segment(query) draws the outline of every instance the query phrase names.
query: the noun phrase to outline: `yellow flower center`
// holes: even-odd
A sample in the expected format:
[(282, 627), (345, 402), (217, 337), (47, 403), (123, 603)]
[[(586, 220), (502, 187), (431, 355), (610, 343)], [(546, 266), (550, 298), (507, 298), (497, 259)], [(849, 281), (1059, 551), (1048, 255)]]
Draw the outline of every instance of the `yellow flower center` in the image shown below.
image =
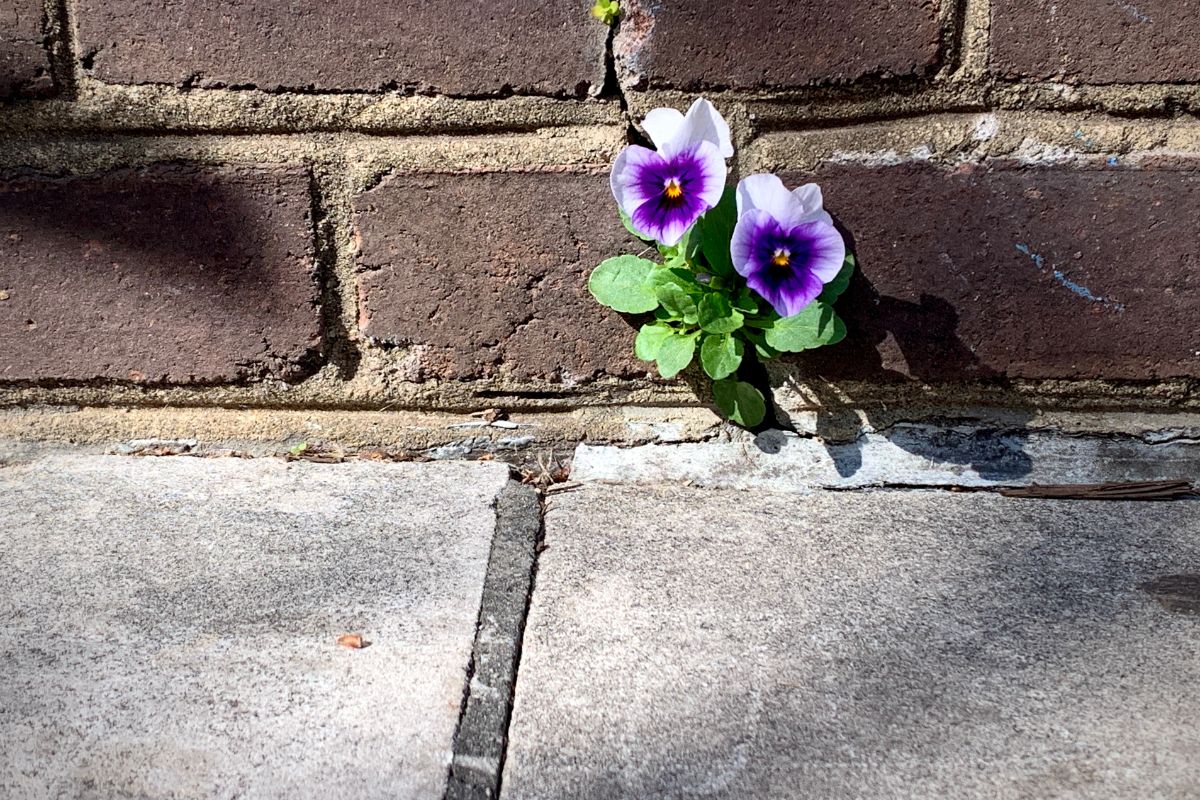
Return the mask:
[(679, 182), (675, 179), (669, 179), (664, 188), (664, 192), (666, 197), (671, 200), (677, 200), (681, 198), (683, 194), (683, 191)]
[(775, 251), (771, 261), (773, 265), (780, 268), (787, 268), (790, 264), (790, 252), (785, 249), (781, 248), (776, 250)]

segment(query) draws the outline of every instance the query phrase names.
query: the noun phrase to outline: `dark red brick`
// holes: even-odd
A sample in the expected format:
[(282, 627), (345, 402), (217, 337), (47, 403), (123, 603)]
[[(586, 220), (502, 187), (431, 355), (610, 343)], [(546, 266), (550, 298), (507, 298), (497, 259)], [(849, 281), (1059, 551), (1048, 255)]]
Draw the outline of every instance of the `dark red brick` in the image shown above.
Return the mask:
[(974, 165), (948, 171), (926, 163), (879, 168), (836, 166), (818, 173), (828, 207), (853, 235), (861, 262), (861, 273), (838, 304), (851, 330), (846, 342), (813, 355), (809, 365), (829, 376), (872, 379), (913, 377), (933, 381), (986, 378), (1143, 380), (1200, 376), (1200, 342), (1195, 331), (1200, 314), (1200, 170), (1177, 164), (1150, 169), (1112, 168), (1023, 167), (1016, 164)]
[(0, 0), (0, 100), (17, 95), (29, 95), (42, 94), (52, 88), (48, 54), (44, 45), (43, 24), (44, 7), (41, 0)]
[(1200, 0), (1076, 0), (1052, 2), (1048, 0), (993, 0), (991, 29), (992, 69), (1004, 77), (1049, 79), (1074, 83), (1115, 83), (1200, 81), (1200, 53), (1195, 44), (1200, 35)]
[(149, 83), (329, 90), (375, 90), (390, 87), (464, 95), (500, 93), (578, 94), (603, 84), (606, 28), (588, 15), (587, 4), (576, 0), (514, 0), (504, 3), (457, 0), (414, 2), (398, 0), (296, 0), (286, 3), (258, 0), (237, 3), (192, 1), (164, 4), (156, 0), (79, 0), (76, 5), (81, 49), (98, 79), (116, 83)]
[(11, 175), (0, 180), (0, 381), (79, 381), (95, 379), (182, 383), (297, 376), (319, 341), (320, 325), (307, 171), (299, 168), (245, 168), (208, 171), (179, 165), (81, 178)]
[(617, 60), (623, 72), (654, 87), (672, 87), (692, 90), (709, 87), (747, 89), (800, 87), (812, 84), (845, 83), (871, 78), (922, 77), (937, 67), (940, 49), (940, 29), (936, 0), (743, 0), (739, 2), (625, 0), (622, 4), (626, 10), (616, 42)]
[(361, 312), (363, 332), (375, 339), (420, 346), (412, 378), (469, 379), (504, 373), (520, 379), (586, 380), (602, 374), (621, 376), (645, 375), (646, 367), (632, 356), (633, 329), (618, 315), (599, 307), (586, 290), (586, 279), (595, 264), (632, 246), (616, 217), (605, 174), (502, 173), (496, 174), (397, 176), (368, 192), (357, 200)]

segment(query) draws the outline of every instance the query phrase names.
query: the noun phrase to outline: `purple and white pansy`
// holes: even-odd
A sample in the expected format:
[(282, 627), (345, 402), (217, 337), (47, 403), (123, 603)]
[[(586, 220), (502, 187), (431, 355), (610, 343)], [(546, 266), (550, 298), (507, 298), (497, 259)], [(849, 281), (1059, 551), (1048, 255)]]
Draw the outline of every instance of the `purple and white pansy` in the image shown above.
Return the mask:
[(651, 110), (641, 125), (655, 147), (627, 146), (612, 165), (611, 186), (627, 229), (659, 245), (605, 259), (590, 274), (587, 287), (599, 303), (622, 313), (641, 315), (641, 324), (634, 343), (637, 357), (656, 364), (660, 377), (673, 379), (695, 361), (712, 381), (713, 404), (729, 419), (750, 429), (765, 422), (768, 405), (753, 373), (741, 369), (746, 359), (770, 360), (780, 355), (838, 343), (848, 331), (832, 305), (850, 283), (856, 265), (830, 215), (824, 210), (821, 189), (812, 183), (790, 191), (776, 175), (759, 173), (728, 187), (726, 160), (734, 154), (729, 125), (708, 101), (700, 97), (685, 113), (665, 108)]
[(734, 155), (729, 126), (708, 100), (701, 98), (695, 101), (685, 115), (674, 109), (661, 108), (651, 111), (642, 123), (657, 150), (634, 145), (625, 148), (616, 159), (611, 176), (611, 186), (615, 199), (636, 230), (668, 247), (676, 245), (703, 214), (718, 204), (724, 191), (727, 171), (725, 159)]
[(758, 174), (743, 179), (738, 185), (736, 195), (738, 217), (730, 245), (734, 266), (750, 288), (760, 295), (784, 318), (798, 314), (820, 295), (825, 285), (834, 279), (842, 269), (846, 256), (845, 242), (824, 208), (821, 191), (816, 184), (808, 184), (793, 191), (787, 189), (780, 178), (771, 174)]

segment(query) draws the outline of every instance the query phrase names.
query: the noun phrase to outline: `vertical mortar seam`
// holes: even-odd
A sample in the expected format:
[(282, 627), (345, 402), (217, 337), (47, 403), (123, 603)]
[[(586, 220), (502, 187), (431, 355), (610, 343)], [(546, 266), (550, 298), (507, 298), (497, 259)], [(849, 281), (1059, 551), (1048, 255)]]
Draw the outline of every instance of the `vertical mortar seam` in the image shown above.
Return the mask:
[(78, 99), (79, 87), (78, 60), (76, 56), (78, 49), (75, 27), (75, 12), (72, 0), (43, 0), (43, 27), (47, 40), (47, 53), (50, 63), (51, 78), (58, 93), (67, 100), (74, 101)]

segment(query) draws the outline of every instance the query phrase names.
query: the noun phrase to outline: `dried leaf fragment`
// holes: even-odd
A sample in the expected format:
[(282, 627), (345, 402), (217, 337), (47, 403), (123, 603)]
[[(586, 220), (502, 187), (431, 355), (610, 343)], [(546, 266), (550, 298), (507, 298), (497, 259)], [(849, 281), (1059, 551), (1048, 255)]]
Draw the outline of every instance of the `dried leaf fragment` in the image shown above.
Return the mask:
[(361, 634), (352, 633), (350, 634), (344, 634), (338, 637), (337, 644), (343, 647), (354, 649), (363, 649), (369, 646), (371, 643), (366, 641)]

